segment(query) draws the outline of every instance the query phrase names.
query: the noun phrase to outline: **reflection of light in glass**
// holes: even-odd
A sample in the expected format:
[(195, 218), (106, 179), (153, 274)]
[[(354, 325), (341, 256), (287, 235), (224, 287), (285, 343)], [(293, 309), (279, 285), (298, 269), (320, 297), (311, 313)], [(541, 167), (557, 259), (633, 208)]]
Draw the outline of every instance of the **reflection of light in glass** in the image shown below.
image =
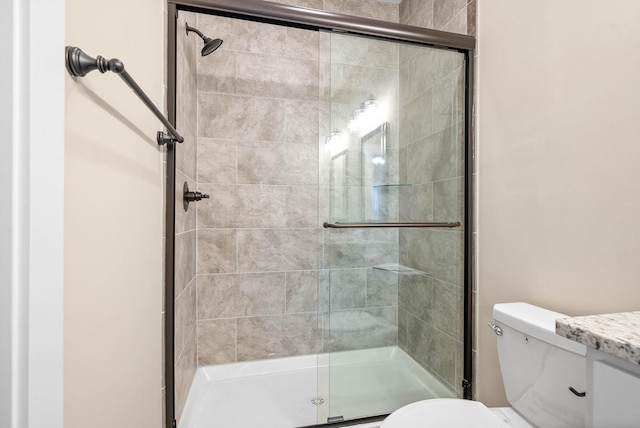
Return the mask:
[(377, 105), (374, 97), (371, 95), (367, 101), (365, 101), (364, 105), (365, 111), (368, 116), (376, 117), (378, 113)]
[(359, 128), (358, 120), (358, 116), (354, 113), (350, 118), (348, 125), (349, 132), (354, 134), (358, 132)]
[(367, 100), (354, 110), (350, 117), (348, 124), (348, 128), (349, 132), (355, 134), (359, 132), (362, 133), (374, 128), (380, 123), (381, 111), (380, 113), (376, 100), (372, 94)]
[(362, 112), (360, 118), (359, 127), (359, 131), (365, 134), (378, 126), (381, 122), (380, 117), (380, 112), (375, 98), (371, 95), (362, 105), (361, 108)]
[(380, 113), (375, 99), (372, 94), (371, 96), (356, 109), (355, 109), (351, 115), (348, 126), (349, 130), (352, 134), (365, 133), (376, 127), (380, 121)]
[(361, 129), (366, 119), (365, 120), (366, 112), (364, 106), (364, 104), (361, 104), (359, 108), (354, 111), (354, 114), (356, 118), (356, 123), (359, 131)]
[(379, 154), (375, 154), (372, 159), (372, 163), (376, 165), (381, 165), (385, 164), (385, 159)]
[(333, 131), (325, 140), (325, 145), (328, 151), (330, 152), (331, 156), (335, 156), (336, 154), (340, 153), (346, 149), (346, 144), (345, 140), (342, 135), (339, 131)]

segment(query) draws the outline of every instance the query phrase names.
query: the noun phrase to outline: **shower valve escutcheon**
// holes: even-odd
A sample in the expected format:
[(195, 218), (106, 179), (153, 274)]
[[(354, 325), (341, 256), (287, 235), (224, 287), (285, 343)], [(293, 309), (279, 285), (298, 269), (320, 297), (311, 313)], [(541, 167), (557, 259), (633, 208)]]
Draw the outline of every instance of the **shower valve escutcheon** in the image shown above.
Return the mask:
[(186, 212), (189, 206), (189, 202), (197, 202), (203, 199), (209, 199), (210, 197), (209, 195), (196, 191), (190, 191), (186, 181), (183, 186), (183, 207)]

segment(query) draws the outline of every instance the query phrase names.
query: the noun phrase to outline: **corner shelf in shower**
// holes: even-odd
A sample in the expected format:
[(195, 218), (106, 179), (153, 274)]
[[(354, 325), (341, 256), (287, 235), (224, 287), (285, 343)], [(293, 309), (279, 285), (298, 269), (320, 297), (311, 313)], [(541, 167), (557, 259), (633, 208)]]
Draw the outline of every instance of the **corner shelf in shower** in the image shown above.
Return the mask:
[(397, 264), (389, 264), (391, 265), (386, 265), (372, 266), (373, 269), (390, 272), (402, 274), (421, 275), (427, 275), (426, 272), (415, 269)]

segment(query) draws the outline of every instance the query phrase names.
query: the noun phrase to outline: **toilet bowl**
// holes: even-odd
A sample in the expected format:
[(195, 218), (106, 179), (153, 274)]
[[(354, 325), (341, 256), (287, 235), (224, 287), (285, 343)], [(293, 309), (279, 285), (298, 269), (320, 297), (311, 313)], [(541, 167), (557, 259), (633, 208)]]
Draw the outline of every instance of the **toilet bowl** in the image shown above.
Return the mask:
[(391, 414), (384, 422), (380, 428), (418, 427), (431, 426), (435, 427), (460, 428), (530, 428), (534, 427), (511, 408), (488, 408), (481, 403), (476, 401), (458, 399), (445, 398), (441, 399), (432, 399), (416, 402), (406, 406)]
[(586, 423), (586, 398), (580, 393), (586, 390), (586, 347), (555, 334), (555, 320), (567, 316), (562, 314), (524, 303), (495, 304), (493, 312), (495, 323), (491, 325), (497, 336), (499, 361), (507, 398), (512, 408), (489, 408), (479, 402), (460, 399), (433, 399), (416, 402), (400, 408), (385, 419), (380, 428), (421, 428), (427, 425), (442, 428), (502, 428), (506, 427), (517, 428), (536, 427), (571, 428), (584, 427)]
[(467, 400), (446, 398), (442, 399), (433, 399), (416, 402), (403, 407), (390, 415), (383, 423), (381, 428), (424, 427), (427, 422), (429, 426), (437, 427), (460, 428), (485, 427), (506, 428), (510, 427), (488, 408), (479, 402)]

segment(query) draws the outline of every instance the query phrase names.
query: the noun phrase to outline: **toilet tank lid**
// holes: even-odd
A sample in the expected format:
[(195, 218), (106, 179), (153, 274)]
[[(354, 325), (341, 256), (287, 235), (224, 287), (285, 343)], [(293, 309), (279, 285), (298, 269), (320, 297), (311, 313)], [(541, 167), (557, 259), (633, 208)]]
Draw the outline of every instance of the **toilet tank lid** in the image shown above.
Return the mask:
[(567, 315), (549, 310), (526, 303), (522, 302), (516, 302), (512, 303), (507, 303), (495, 304), (493, 310), (493, 316), (496, 321), (528, 335), (558, 347), (580, 355), (586, 355), (586, 346), (556, 334), (555, 331), (555, 321), (560, 318), (566, 318)]

